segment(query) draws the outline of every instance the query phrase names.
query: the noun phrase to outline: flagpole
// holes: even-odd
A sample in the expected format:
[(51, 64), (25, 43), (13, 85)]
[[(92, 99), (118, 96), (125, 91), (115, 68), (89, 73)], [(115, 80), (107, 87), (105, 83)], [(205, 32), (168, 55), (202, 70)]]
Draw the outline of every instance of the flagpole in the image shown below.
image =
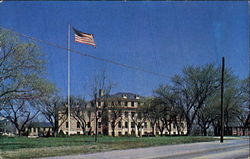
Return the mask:
[(70, 137), (70, 127), (71, 123), (70, 122), (70, 31), (71, 27), (69, 23), (68, 28), (68, 43), (67, 41), (68, 49), (68, 134)]

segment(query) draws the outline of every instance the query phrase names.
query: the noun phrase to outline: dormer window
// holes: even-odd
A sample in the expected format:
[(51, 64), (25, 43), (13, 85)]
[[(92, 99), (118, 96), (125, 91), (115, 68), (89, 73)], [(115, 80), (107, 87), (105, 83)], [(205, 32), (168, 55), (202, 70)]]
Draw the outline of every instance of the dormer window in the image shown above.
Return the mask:
[(135, 99), (139, 99), (141, 98), (137, 95), (135, 95)]
[(122, 97), (123, 98), (127, 99), (127, 94), (123, 94)]

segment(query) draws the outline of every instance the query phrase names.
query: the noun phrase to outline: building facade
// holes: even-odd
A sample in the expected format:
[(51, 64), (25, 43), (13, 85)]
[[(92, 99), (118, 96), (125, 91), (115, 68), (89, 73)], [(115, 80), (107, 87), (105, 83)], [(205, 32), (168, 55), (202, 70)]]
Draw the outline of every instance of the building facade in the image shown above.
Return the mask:
[[(97, 128), (97, 133), (100, 134), (112, 136), (141, 136), (148, 135), (148, 136), (161, 134), (159, 129), (158, 131), (157, 125), (152, 123), (142, 112), (138, 112), (139, 108), (143, 105), (142, 97), (136, 94), (130, 93), (118, 93), (105, 97), (101, 91), (99, 97), (95, 102), (96, 107), (91, 107), (91, 103), (87, 105), (85, 110), (78, 112), (81, 119), (84, 119), (84, 122), (80, 121), (79, 118), (75, 117), (73, 113), (71, 113), (70, 122), (70, 134), (87, 134), (92, 135), (96, 133), (96, 126)], [(164, 135), (185, 135), (187, 132), (186, 125), (183, 120), (183, 129), (178, 133), (177, 129), (173, 123), (171, 126), (171, 130), (164, 129), (163, 132)], [(69, 133), (69, 123), (67, 119), (62, 123), (58, 123), (61, 124), (60, 130), (67, 134)]]
[(51, 136), (52, 134), (52, 127), (50, 123), (46, 122), (32, 122), (34, 123), (30, 123), (25, 129), (25, 132), (27, 132), (27, 135), (30, 136), (38, 136), (42, 137), (47, 136)]

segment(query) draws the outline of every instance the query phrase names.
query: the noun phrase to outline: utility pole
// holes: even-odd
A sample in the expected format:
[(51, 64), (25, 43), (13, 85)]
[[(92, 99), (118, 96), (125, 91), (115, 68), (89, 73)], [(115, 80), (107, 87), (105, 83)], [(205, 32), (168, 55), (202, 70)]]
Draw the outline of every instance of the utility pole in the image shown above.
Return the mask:
[(224, 87), (224, 72), (225, 60), (223, 56), (222, 59), (222, 70), (221, 74), (222, 72), (221, 77), (221, 131), (220, 142), (223, 143), (224, 129), (224, 114), (223, 103)]

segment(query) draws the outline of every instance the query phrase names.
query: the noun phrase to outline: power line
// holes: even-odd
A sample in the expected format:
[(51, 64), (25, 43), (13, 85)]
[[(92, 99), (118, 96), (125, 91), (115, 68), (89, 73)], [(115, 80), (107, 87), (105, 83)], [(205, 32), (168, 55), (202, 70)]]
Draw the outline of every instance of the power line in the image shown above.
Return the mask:
[(9, 31), (17, 35), (28, 38), (29, 39), (43, 43), (57, 48), (69, 51), (73, 53), (75, 53), (79, 55), (91, 58), (97, 60), (102, 61), (108, 63), (109, 63), (122, 67), (130, 69), (139, 71), (144, 72), (158, 76), (166, 78), (171, 78), (168, 76), (167, 75), (152, 71), (142, 68), (129, 65), (121, 63), (111, 60), (103, 58), (88, 54), (84, 53), (81, 52), (76, 50), (70, 49), (67, 48), (50, 42), (33, 37), (22, 33), (16, 32), (10, 29), (8, 29), (1, 27), (3, 29), (7, 31)]

